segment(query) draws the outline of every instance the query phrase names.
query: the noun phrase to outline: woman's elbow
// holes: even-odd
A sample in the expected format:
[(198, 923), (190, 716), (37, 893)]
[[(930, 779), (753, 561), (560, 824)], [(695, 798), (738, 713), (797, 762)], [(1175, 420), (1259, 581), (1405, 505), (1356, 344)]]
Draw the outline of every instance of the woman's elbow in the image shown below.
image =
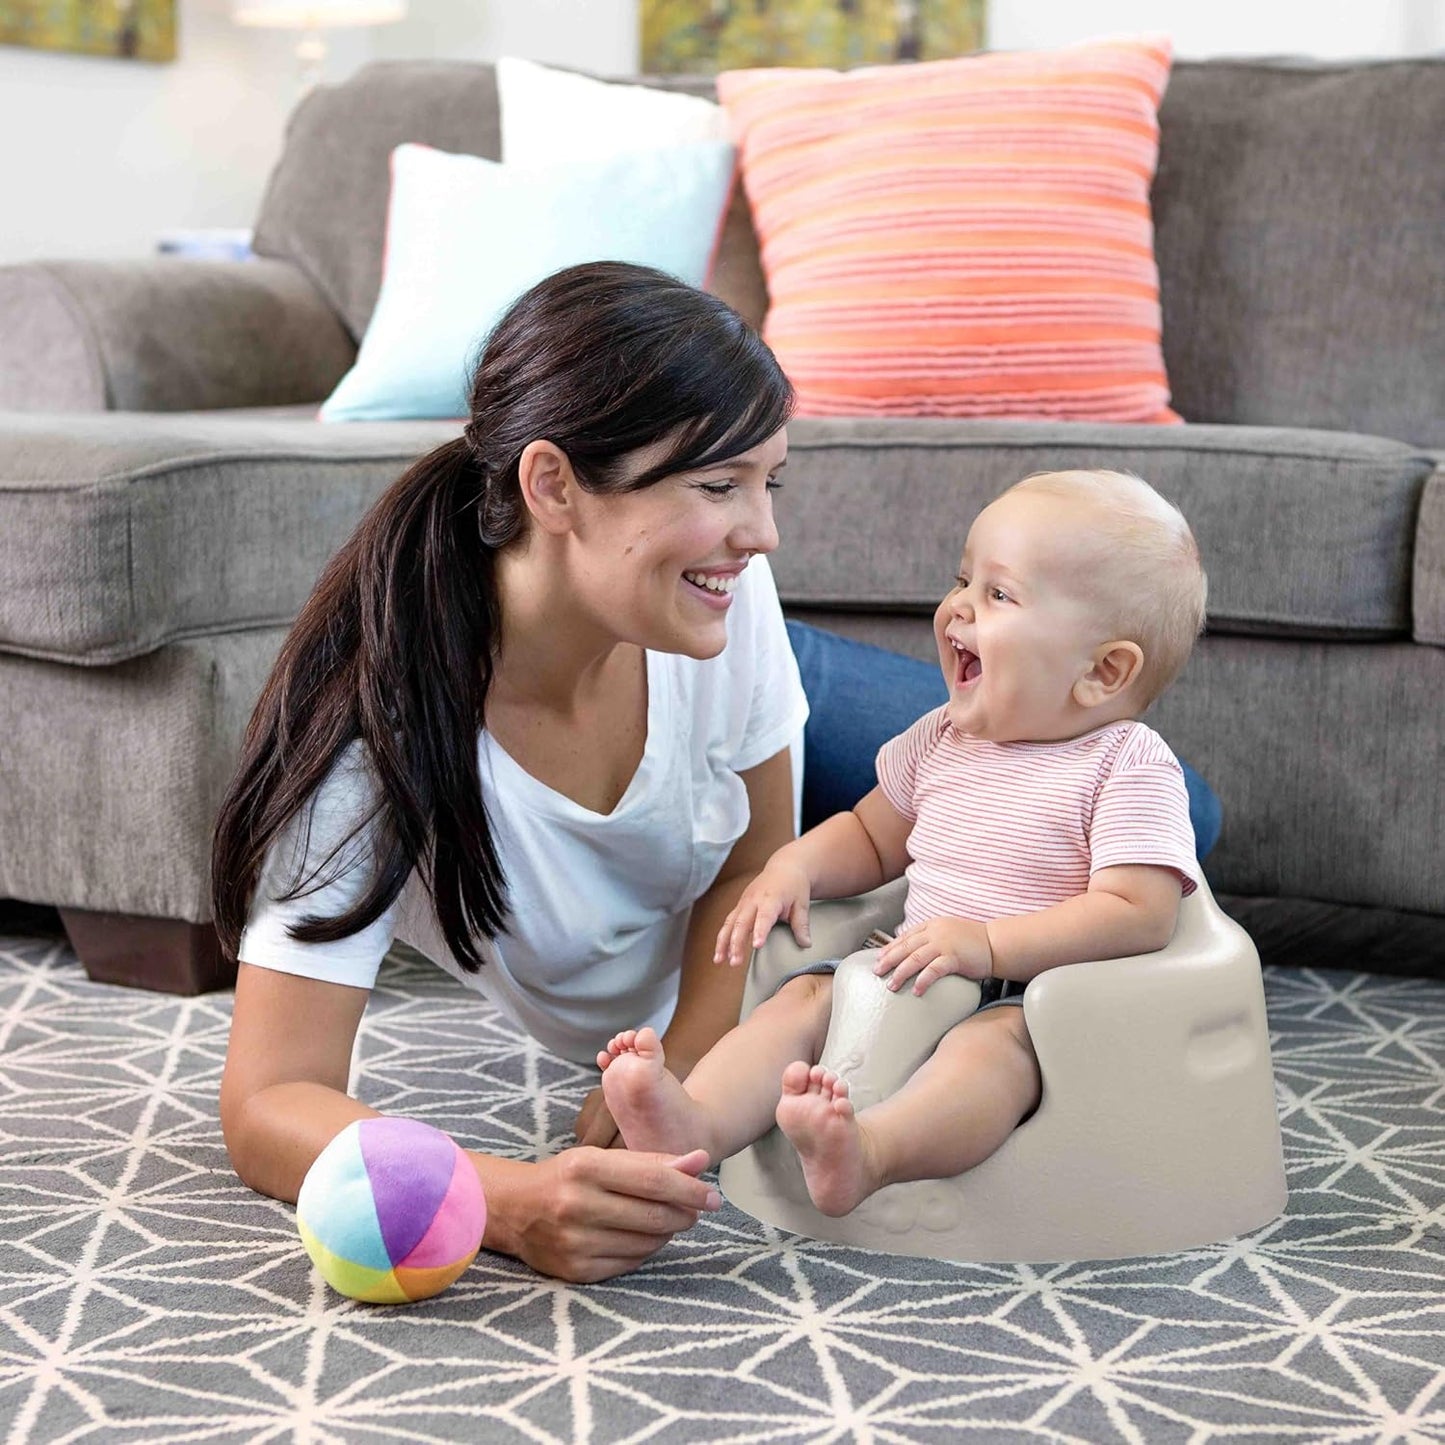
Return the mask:
[(220, 1101), (220, 1120), (223, 1140), (232, 1166), (238, 1178), (249, 1187), (261, 1193), (273, 1193), (266, 1186), (265, 1154), (250, 1097), (229, 1093), (223, 1085)]

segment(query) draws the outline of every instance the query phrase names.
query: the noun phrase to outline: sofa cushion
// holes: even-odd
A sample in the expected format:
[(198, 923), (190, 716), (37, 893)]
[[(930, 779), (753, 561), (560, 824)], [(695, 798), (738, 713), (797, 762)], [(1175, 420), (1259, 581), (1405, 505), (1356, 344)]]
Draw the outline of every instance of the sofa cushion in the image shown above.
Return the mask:
[[(648, 77), (638, 84), (606, 80), (514, 58), (502, 58), (496, 63), (503, 156), (505, 164), (556, 164), (572, 159), (602, 160), (625, 150), (727, 137), (726, 115), (716, 100), (713, 78), (696, 76)], [(759, 328), (767, 311), (767, 296), (749, 203), (741, 185), (734, 184), (721, 235), (717, 239), (705, 286)]]
[(1171, 49), (1163, 36), (1099, 41), (1050, 51), (984, 55), (851, 71), (769, 68), (724, 72), (716, 83), (737, 137), (771, 300), (763, 333), (797, 389), (799, 415), (1001, 417), (1156, 423), (1174, 421), (1161, 349), (1158, 274), (1152, 251), (1149, 189), (1158, 147), (1157, 107), (1168, 78)]
[(298, 414), (4, 414), (0, 430), (0, 650), (72, 663), (103, 664), (143, 655), (176, 638), (287, 622), (293, 617), (325, 564), (375, 497), (419, 454), (458, 433), (456, 424), (434, 422), (322, 426), (311, 409)]
[(1181, 507), (1197, 535), (1209, 577), (1210, 630), (1283, 636), (1386, 637), (1410, 634), (1412, 565), (1417, 512), (1434, 460), (1424, 452), (1381, 438), (1315, 431), (1211, 426), (1147, 426), (1004, 422), (802, 419), (789, 427), (790, 457), (777, 513), (783, 541), (772, 567), (784, 602), (799, 607), (930, 612), (952, 581), (969, 523), (980, 508), (1012, 483), (1034, 472), (1070, 467), (1108, 467), (1135, 471)]
[[(1307, 431), (992, 422), (802, 419), (790, 426), (790, 461), (777, 515), (784, 540), (773, 567), (786, 604), (926, 615), (951, 580), (969, 521), (993, 496), (1028, 473), (1064, 466), (1112, 466), (1136, 470), (1182, 507), (1196, 530), (1210, 577), (1210, 628), (1280, 636), (1387, 637), (1410, 633), (1414, 527), (1434, 458), (1400, 444), (1374, 438)], [(306, 411), (272, 413), (66, 416), (4, 414), (0, 436), (0, 650), (74, 663), (102, 664), (142, 655), (173, 639), (285, 622), (294, 616), (322, 568), (371, 502), (417, 455), (458, 433), (454, 422), (317, 424)]]
[(562, 268), (603, 259), (651, 266), (698, 287), (704, 282), (734, 181), (735, 151), (726, 140), (629, 150), (609, 157), (551, 164), (500, 163), (408, 144), (394, 150), (383, 284), (355, 363), (320, 409), (324, 421), (465, 417), (471, 376), (486, 336), (523, 292)]
[(1445, 58), (1325, 65), (1264, 61), (1178, 62), (1160, 111), (1161, 145), (1153, 202), (1164, 317), (1164, 350), (1176, 409), (1190, 421), (1325, 427), (1400, 438), (1420, 445), (1445, 445), (1445, 145)]
[(1425, 484), (1417, 528), (1413, 585), (1414, 637), (1416, 641), (1445, 647), (1445, 456), (1436, 455), (1437, 469)]

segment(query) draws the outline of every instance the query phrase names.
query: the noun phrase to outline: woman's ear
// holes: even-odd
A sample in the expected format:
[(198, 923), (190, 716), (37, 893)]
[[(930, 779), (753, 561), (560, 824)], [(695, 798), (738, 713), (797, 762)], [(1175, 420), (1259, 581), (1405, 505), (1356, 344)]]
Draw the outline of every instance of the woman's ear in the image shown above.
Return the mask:
[(519, 482), (522, 498), (534, 523), (544, 531), (556, 536), (569, 531), (575, 523), (576, 478), (566, 453), (549, 440), (535, 440), (525, 447), (519, 460)]
[(1142, 649), (1134, 641), (1116, 640), (1104, 644), (1095, 652), (1093, 666), (1074, 685), (1073, 694), (1075, 701), (1082, 707), (1094, 707), (1114, 700), (1138, 678), (1142, 670), (1144, 659)]

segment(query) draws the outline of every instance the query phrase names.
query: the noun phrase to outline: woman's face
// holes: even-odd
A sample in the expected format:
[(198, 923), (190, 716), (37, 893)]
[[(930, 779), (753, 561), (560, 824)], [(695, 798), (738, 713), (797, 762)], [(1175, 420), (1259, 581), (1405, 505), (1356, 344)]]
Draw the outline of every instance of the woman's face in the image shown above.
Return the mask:
[[(787, 452), (786, 431), (781, 429), (759, 446), (702, 470), (679, 473), (635, 492), (584, 495), (580, 503), (572, 579), (579, 601), (618, 638), (651, 649), (706, 659), (721, 653), (727, 641), (726, 619), (734, 586), (753, 555), (771, 553), (778, 544), (771, 496)], [(634, 476), (644, 473), (661, 448), (645, 450), (632, 458), (628, 470)]]

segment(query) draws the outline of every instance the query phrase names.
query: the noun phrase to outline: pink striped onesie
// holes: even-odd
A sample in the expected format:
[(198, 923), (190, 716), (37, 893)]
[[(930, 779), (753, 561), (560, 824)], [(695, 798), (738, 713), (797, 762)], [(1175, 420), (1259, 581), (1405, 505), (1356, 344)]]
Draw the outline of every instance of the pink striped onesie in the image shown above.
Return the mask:
[(1034, 912), (1086, 891), (1092, 872), (1116, 865), (1147, 864), (1171, 868), (1180, 875), (1185, 896), (1194, 891), (1200, 877), (1182, 769), (1166, 742), (1148, 726), (1136, 721), (1117, 722), (1067, 741), (995, 743), (962, 735), (948, 723), (946, 706), (929, 713), (881, 748), (877, 760), (878, 782), (891, 805), (915, 824), (906, 843), (910, 858), (904, 930), (941, 916), (985, 920)]

